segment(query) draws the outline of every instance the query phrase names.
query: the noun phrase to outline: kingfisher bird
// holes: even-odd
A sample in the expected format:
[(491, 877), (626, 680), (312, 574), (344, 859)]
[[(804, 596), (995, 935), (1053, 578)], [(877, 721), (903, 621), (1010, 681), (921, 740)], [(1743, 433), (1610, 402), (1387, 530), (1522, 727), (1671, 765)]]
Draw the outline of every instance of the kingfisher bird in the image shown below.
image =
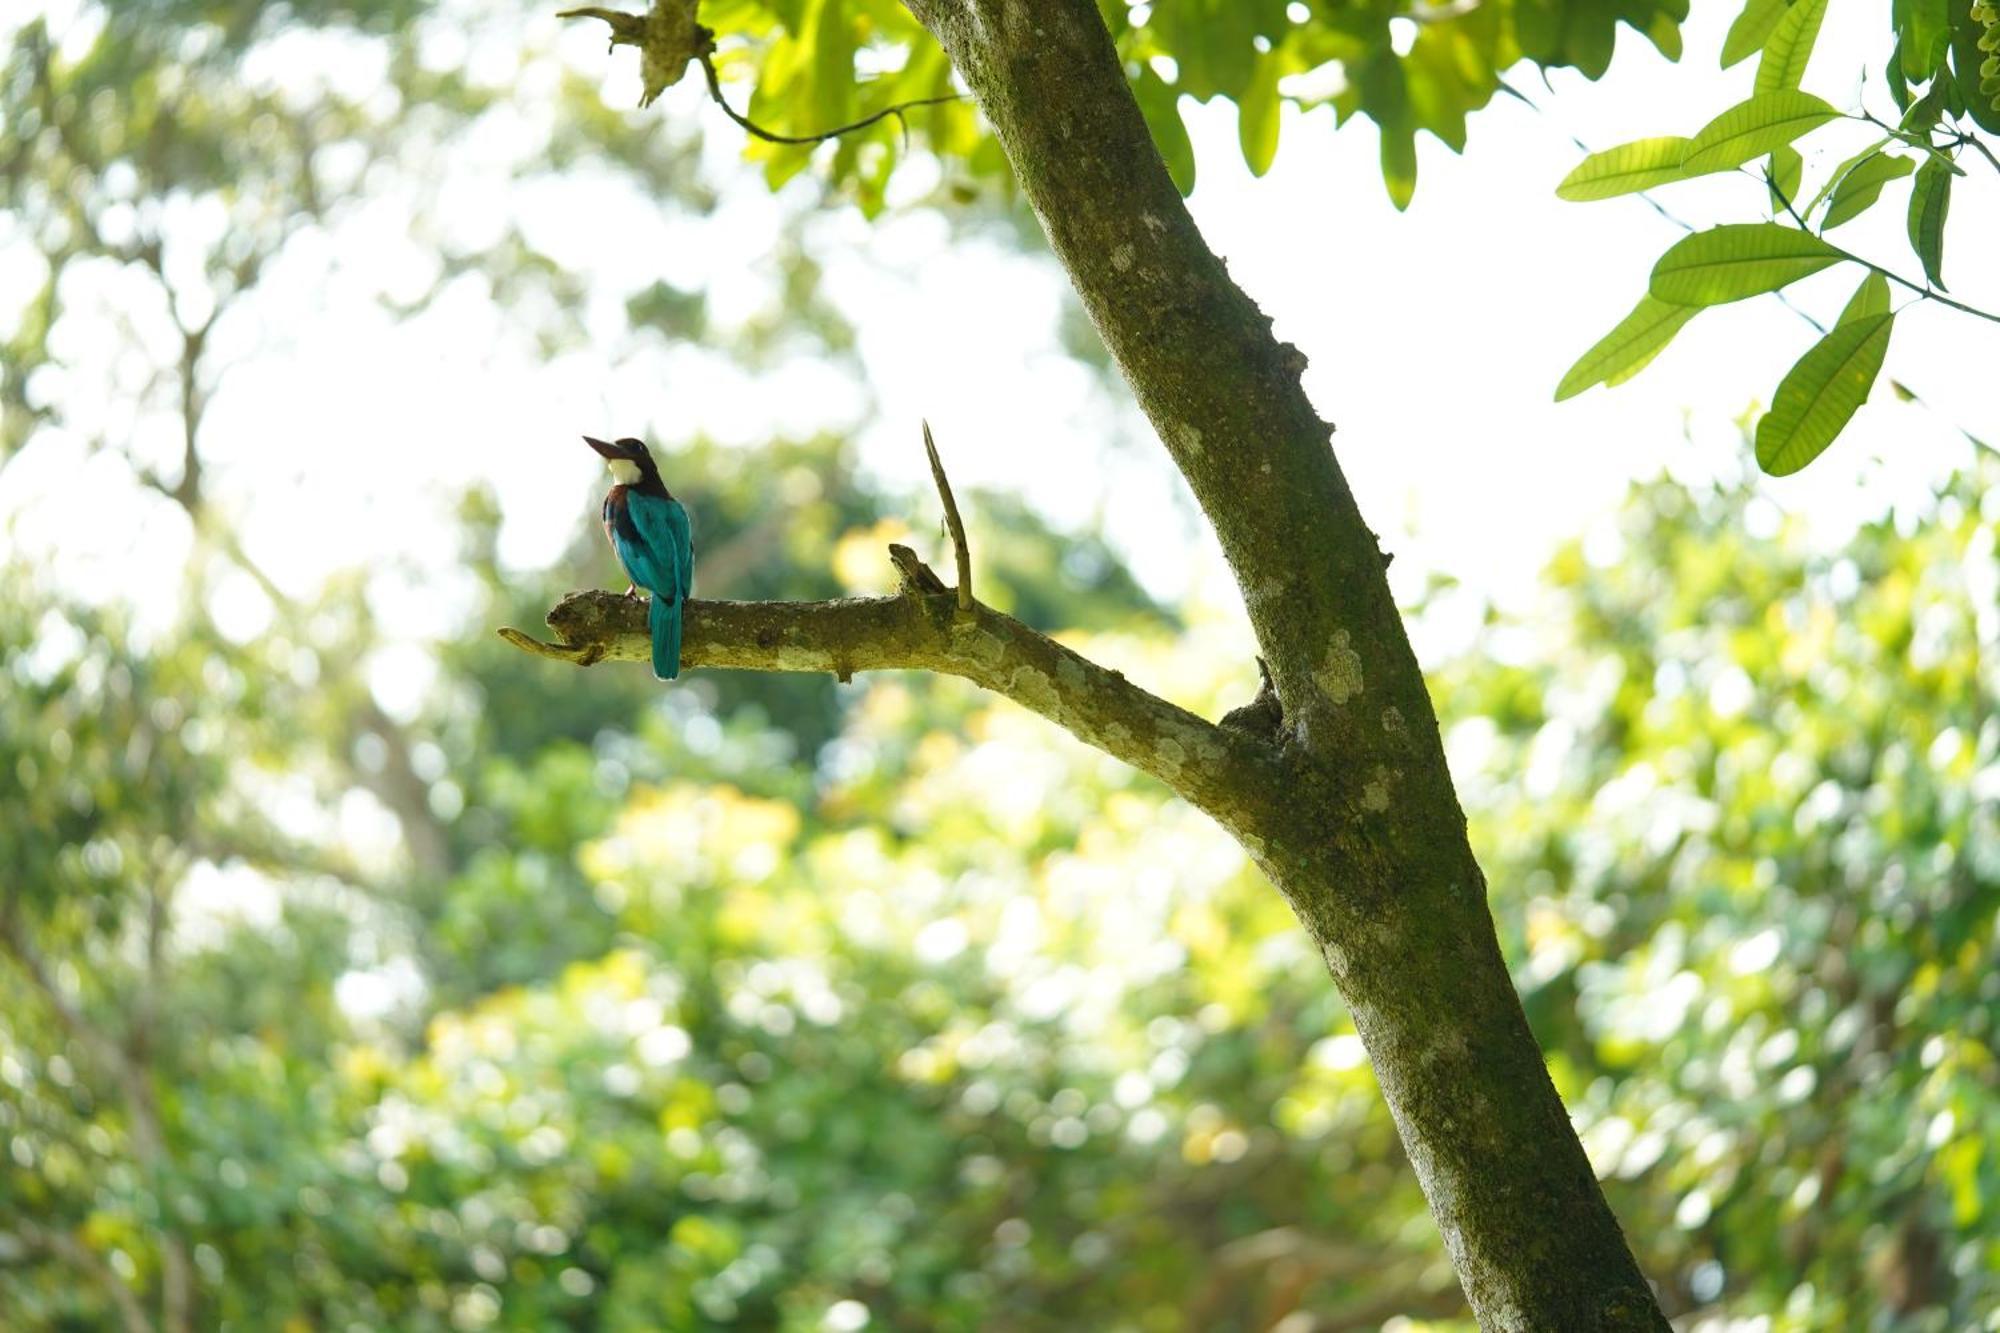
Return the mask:
[(614, 482), (603, 503), (602, 521), (612, 548), (634, 585), (628, 595), (641, 586), (651, 594), (648, 617), (654, 675), (661, 680), (675, 679), (679, 672), (684, 604), (690, 591), (693, 556), (690, 523), (685, 509), (666, 488), (644, 442), (627, 436), (612, 443), (586, 436), (584, 441), (605, 460)]

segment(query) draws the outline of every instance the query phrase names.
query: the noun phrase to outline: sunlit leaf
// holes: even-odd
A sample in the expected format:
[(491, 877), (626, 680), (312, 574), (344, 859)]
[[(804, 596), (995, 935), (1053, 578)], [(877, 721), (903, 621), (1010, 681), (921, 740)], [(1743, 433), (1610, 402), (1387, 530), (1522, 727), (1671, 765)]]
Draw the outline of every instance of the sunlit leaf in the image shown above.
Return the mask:
[(1771, 32), (1788, 10), (1786, 0), (1748, 0), (1743, 9), (1728, 31), (1721, 53), (1721, 66), (1726, 69), (1762, 48)]
[(1760, 467), (1772, 476), (1793, 474), (1814, 460), (1835, 439), (1867, 397), (1885, 358), (1894, 316), (1882, 312), (1839, 324), (1808, 351), (1781, 380), (1770, 408), (1756, 430), (1756, 456)]
[(1799, 88), (1827, 9), (1827, 0), (1794, 0), (1773, 29), (1764, 46), (1756, 77), (1755, 91), (1760, 94)]
[(1566, 372), (1554, 395), (1560, 402), (1602, 382), (1608, 386), (1624, 382), (1642, 370), (1702, 308), (1697, 306), (1667, 304), (1649, 295), (1641, 297), (1637, 305), (1623, 320), (1593, 346)]
[(1934, 287), (1945, 289), (1941, 274), (1945, 221), (1949, 210), (1952, 174), (1934, 160), (1927, 160), (1917, 172), (1907, 215), (1907, 226), (1910, 242), (1921, 262), (1928, 280)]
[(1410, 79), (1401, 61), (1379, 55), (1355, 69), (1353, 87), (1361, 106), (1376, 122), (1380, 130), (1379, 158), (1385, 186), (1392, 203), (1399, 211), (1407, 207), (1413, 196), (1417, 177), (1415, 134), (1419, 127), (1411, 103)]
[(1870, 272), (1857, 289), (1843, 310), (1837, 322), (1844, 324), (1858, 319), (1889, 313), (1891, 296), (1889, 282), (1880, 272)]
[(1390, 126), (1383, 126), (1381, 135), (1380, 158), (1385, 184), (1394, 207), (1400, 211), (1407, 208), (1413, 197), (1417, 178), (1417, 162), (1414, 134), (1401, 132)]
[(1822, 229), (1830, 229), (1841, 225), (1863, 212), (1875, 202), (1886, 184), (1915, 170), (1916, 165), (1913, 159), (1877, 154), (1865, 159), (1844, 174), (1835, 188), (1822, 224)]
[(1841, 252), (1807, 232), (1772, 223), (1724, 225), (1689, 236), (1668, 249), (1654, 266), (1649, 291), (1656, 298), (1676, 305), (1705, 306), (1725, 303), (1776, 290), (1840, 261)]
[(1903, 0), (1897, 7), (1900, 19), (1896, 64), (1905, 81), (1921, 83), (1932, 79), (1942, 65), (1949, 47), (1951, 20), (1949, 9), (1950, 0)]
[(1840, 117), (1840, 113), (1820, 98), (1795, 90), (1789, 89), (1758, 94), (1723, 113), (1696, 134), (1682, 167), (1691, 175), (1729, 169), (1789, 143), (1816, 128)]
[(1279, 139), (1281, 101), (1276, 87), (1283, 67), (1277, 51), (1262, 53), (1257, 60), (1253, 77), (1238, 100), (1238, 123), (1240, 144), (1246, 165), (1254, 176), (1262, 176), (1269, 168), (1274, 158)]
[(1686, 178), (1682, 163), (1693, 141), (1683, 137), (1667, 136), (1634, 141), (1589, 155), (1563, 179), (1556, 189), (1557, 197), (1572, 201), (1589, 201), (1614, 197)]
[(1840, 162), (1828, 176), (1820, 188), (1800, 211), (1808, 218), (1812, 214), (1846, 175), (1862, 162), (1872, 156), (1891, 140), (1892, 136), (1884, 136)]
[(1663, 10), (1655, 12), (1642, 30), (1648, 39), (1661, 54), (1671, 61), (1678, 61), (1683, 53), (1683, 41), (1680, 22), (1684, 15), (1677, 17)]
[(1911, 105), (1912, 97), (1908, 84), (1902, 73), (1902, 41), (1898, 39), (1884, 68), (1884, 80), (1892, 100), (1899, 111), (1907, 111)]
[(1771, 197), (1772, 209), (1775, 216), (1795, 207), (1803, 177), (1803, 157), (1795, 148), (1787, 145), (1773, 151), (1766, 163), (1766, 178)]
[(1979, 90), (1990, 81), (1984, 72), (1987, 58), (1994, 52), (1996, 33), (2000, 33), (2000, 26), (1990, 29), (1972, 15), (1970, 4), (1948, 3), (1949, 24), (1950, 78), (1940, 76), (1935, 82), (1950, 85), (1956, 103), (1975, 125), (1991, 134), (2000, 134), (2000, 93), (2000, 89), (1989, 88), (1983, 93)]
[(810, 129), (814, 132), (842, 124), (852, 118), (855, 73), (854, 69), (855, 35), (845, 0), (812, 0), (801, 42), (811, 53), (811, 80), (812, 104), (819, 123)]

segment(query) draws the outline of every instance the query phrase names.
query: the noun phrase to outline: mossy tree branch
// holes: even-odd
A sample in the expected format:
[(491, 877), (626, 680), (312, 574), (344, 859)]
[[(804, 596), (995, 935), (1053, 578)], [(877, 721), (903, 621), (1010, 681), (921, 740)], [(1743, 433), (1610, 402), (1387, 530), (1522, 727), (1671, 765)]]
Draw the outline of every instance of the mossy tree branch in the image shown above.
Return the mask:
[[(907, 585), (902, 595), (809, 602), (688, 600), (680, 655), (684, 667), (831, 673), (845, 680), (861, 670), (920, 670), (958, 676), (1020, 704), (1160, 781), (1240, 834), (1254, 828), (1280, 794), (1283, 771), (1276, 748), (1237, 729), (1224, 729), (1164, 699), (1005, 614), (978, 603), (962, 610), (955, 594), (912, 557), (900, 561)], [(544, 644), (517, 630), (502, 629), (502, 637), (527, 651), (584, 665), (613, 660), (649, 661), (650, 649), (644, 601), (604, 590), (567, 595), (547, 616), (559, 642)]]
[[(964, 612), (931, 572), (899, 556), (907, 593), (898, 598), (805, 604), (689, 603), (683, 655), (688, 664), (818, 672), (909, 667), (957, 674), (1010, 697), (1168, 784), (1235, 833), (1297, 913), (1346, 1000), (1470, 1304), (1485, 1329), (1660, 1333), (1668, 1326), (1631, 1256), (1543, 1063), (1502, 957), (1426, 685), (1385, 576), (1385, 561), (1330, 447), (1331, 433), (1300, 385), (1306, 358), (1283, 341), (1203, 240), (1157, 152), (1095, 0), (904, 0), (943, 47), (991, 125), (1075, 290), (1217, 536), (1237, 582), (1268, 674), (1268, 695), (1215, 727), (976, 602)], [(564, 643), (535, 650), (581, 662), (647, 655), (643, 606), (606, 593), (569, 597), (550, 616)]]
[(1019, 183), (1092, 320), (1216, 534), (1235, 577), (1277, 698), (1278, 740), (1293, 777), (1285, 800), (1241, 836), (1318, 945), (1353, 1015), (1468, 1300), (1486, 1329), (1660, 1331), (1668, 1327), (1622, 1236), (1545, 1068), (1500, 951), (1425, 682), (1385, 577), (1385, 562), (1300, 381), (1306, 359), (1285, 342), (1205, 243), (1159, 156), (1095, 0), (905, 0), (944, 48), (1000, 140)]

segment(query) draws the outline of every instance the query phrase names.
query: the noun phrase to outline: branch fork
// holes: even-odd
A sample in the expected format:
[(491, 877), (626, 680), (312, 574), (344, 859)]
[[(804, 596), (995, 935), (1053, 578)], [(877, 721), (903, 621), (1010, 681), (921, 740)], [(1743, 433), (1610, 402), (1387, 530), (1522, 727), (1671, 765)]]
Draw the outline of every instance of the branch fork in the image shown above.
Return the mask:
[[(686, 601), (681, 658), (685, 666), (778, 671), (831, 672), (846, 682), (856, 670), (913, 669), (955, 675), (1014, 700), (1098, 748), (1153, 776), (1231, 828), (1246, 829), (1279, 800), (1287, 782), (1278, 750), (1266, 737), (1234, 726), (1223, 728), (1149, 692), (1023, 623), (978, 602), (972, 595), (970, 551), (964, 524), (927, 426), (926, 449), (952, 538), (959, 583), (951, 589), (911, 548), (895, 543), (887, 551), (901, 583), (897, 595), (807, 602)], [(584, 666), (611, 660), (644, 661), (651, 654), (644, 603), (606, 589), (570, 593), (547, 616), (556, 641), (544, 641), (511, 626), (497, 631), (504, 640), (533, 655)]]

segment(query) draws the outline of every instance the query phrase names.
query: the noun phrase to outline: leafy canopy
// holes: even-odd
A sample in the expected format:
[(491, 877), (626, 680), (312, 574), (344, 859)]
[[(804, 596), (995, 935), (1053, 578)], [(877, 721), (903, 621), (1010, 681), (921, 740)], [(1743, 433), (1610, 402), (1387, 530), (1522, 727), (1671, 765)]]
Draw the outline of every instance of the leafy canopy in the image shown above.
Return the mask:
[[(1651, 137), (1591, 153), (1557, 186), (1558, 196), (1573, 201), (1601, 200), (1721, 172), (1737, 171), (1763, 180), (1772, 222), (1721, 225), (1676, 243), (1655, 265), (1647, 293), (1622, 323), (1580, 357), (1556, 388), (1559, 401), (1601, 383), (1614, 386), (1640, 372), (1700, 309), (1783, 288), (1837, 263), (1861, 268), (1867, 276), (1849, 306), (1784, 375), (1755, 434), (1755, 457), (1765, 471), (1778, 476), (1801, 470), (1830, 446), (1867, 399), (1883, 364), (1897, 314), (1888, 300), (1891, 281), (1915, 296), (1991, 321), (2000, 318), (1947, 296), (1943, 273), (1946, 227), (1954, 182), (1967, 174), (1961, 159), (2000, 172), (1988, 135), (2000, 130), (2000, 10), (1986, 0), (1894, 0), (1881, 79), (1894, 115), (1869, 108), (1866, 96), (1846, 111), (1800, 89), (1830, 0), (1748, 0), (1729, 33), (1721, 57), (1724, 68), (1757, 54), (1753, 93), (1689, 137)], [(1906, 231), (1922, 276), (1915, 277), (1826, 241), (1824, 236), (1877, 206), (1887, 188), (1909, 176)], [(1800, 141), (1854, 132), (1860, 124), (1873, 127), (1868, 143), (1837, 162), (1808, 197)]]
[[(1962, 155), (2000, 166), (1983, 136), (2000, 129), (2000, 11), (1987, 0), (1895, 0), (1880, 81), (1894, 112), (1839, 107), (1802, 88), (1830, 0), (1748, 0), (1724, 42), (1724, 68), (1757, 56), (1751, 94), (1688, 134), (1650, 137), (1590, 154), (1557, 188), (1563, 199), (1598, 201), (1715, 173), (1742, 172), (1763, 180), (1773, 222), (1718, 227), (1670, 250), (1634, 311), (1562, 376), (1558, 399), (1636, 376), (1703, 307), (1781, 289), (1835, 263), (1858, 266), (1915, 294), (1979, 316), (1984, 313), (1945, 294), (1945, 228)], [(1099, 1), (1155, 141), (1183, 193), (1194, 187), (1197, 163), (1181, 112), (1183, 97), (1236, 103), (1241, 153), (1258, 175), (1274, 161), (1285, 103), (1306, 110), (1330, 104), (1339, 123), (1361, 115), (1379, 127), (1384, 183), (1399, 208), (1414, 195), (1419, 130), (1462, 151), (1467, 117), (1503, 90), (1502, 73), (1519, 62), (1603, 75), (1622, 21), (1677, 59), (1686, 0), (1599, 3), (1521, 0), (1445, 8), (1398, 2), (1346, 5), (1258, 0), (1155, 4)], [(872, 213), (884, 205), (889, 177), (916, 139), (947, 163), (949, 189), (1008, 179), (1004, 158), (966, 100), (893, 110), (954, 92), (948, 61), (897, 0), (706, 0), (698, 15), (715, 32), (722, 93), (749, 81), (748, 118), (778, 135), (808, 136), (875, 115), (884, 118), (829, 145), (752, 142), (774, 186), (821, 159), (828, 178)], [(1784, 377), (1755, 441), (1758, 463), (1775, 474), (1799, 470), (1830, 445), (1868, 397), (1894, 328), (1895, 311), (1866, 334), (1828, 326)], [(1908, 176), (1907, 230), (1920, 278), (1816, 238), (1866, 212)], [(1880, 135), (1839, 163), (1807, 197), (1800, 140), (1849, 130), (1859, 121)], [(656, 0), (650, 18), (689, 13), (693, 0)]]
[[(169, 1237), (199, 1248), (203, 1312), (248, 1326), (734, 1328), (804, 1333), (858, 1302), (879, 1327), (1262, 1329), (1289, 1311), (1452, 1317), (1458, 1298), (1352, 1024), (1282, 904), (1222, 832), (1153, 784), (1008, 705), (954, 683), (888, 676), (865, 683), (817, 756), (743, 706), (593, 689), (544, 717), (426, 715), (452, 805), (442, 881), (368, 875), (266, 825), (248, 799), (269, 781), (338, 764), (341, 719), (309, 705), (324, 679), (292, 679), (309, 620), (235, 643), (188, 624), (139, 647), (112, 621), (30, 588), (0, 594), (10, 688), (0, 699), (0, 842), (38, 885), (17, 916), (88, 1021), (120, 1035), (148, 989), (128, 941), (159, 873), (211, 862), (278, 887), (274, 916), (190, 902), (158, 1017), (164, 1151), (138, 1170), (124, 1101), (12, 958), (0, 972), (0, 1304), (36, 1327), (105, 1327), (106, 1290), (33, 1241), (58, 1230), (150, 1283)], [(1993, 467), (1959, 478), (1913, 523), (1870, 523), (1834, 556), (1818, 552), (1744, 488), (1637, 487), (1610, 534), (1557, 555), (1533, 623), (1505, 622), (1438, 671), (1447, 734), (1528, 1012), (1594, 1161), (1675, 1311), (1821, 1327), (1969, 1327), (1999, 1299), (1994, 1021), (2000, 830), (1988, 792), (1998, 774)], [(1152, 626), (1094, 638), (1091, 651), (1215, 711), (1247, 683), (1211, 627), (1174, 635)], [(509, 650), (468, 647), (443, 658), (445, 697), (523, 698), (540, 665)], [(865, 495), (808, 500), (798, 521), (875, 536)], [(725, 522), (756, 497), (721, 452), (699, 460)], [(385, 1013), (351, 1000), (393, 978), (407, 948), (422, 976)], [(486, 596), (532, 598), (576, 573), (485, 578)], [(761, 574), (806, 586), (826, 570), (784, 560)], [(156, 850), (186, 828), (201, 835), (172, 866)]]
[[(1340, 4), (1317, 0), (1173, 0), (1162, 4), (1099, 2), (1161, 153), (1183, 193), (1193, 189), (1196, 167), (1179, 100), (1226, 98), (1238, 105), (1243, 158), (1255, 174), (1269, 169), (1279, 143), (1282, 106), (1332, 107), (1340, 123), (1360, 115), (1379, 126), (1384, 183), (1398, 208), (1408, 205), (1416, 184), (1415, 137), (1425, 131), (1460, 152), (1468, 118), (1501, 90), (1501, 73), (1524, 58), (1542, 69), (1575, 68), (1594, 80), (1608, 69), (1619, 22), (1637, 29), (1670, 57), (1677, 57), (1688, 0), (1500, 0), (1469, 6), (1435, 6), (1403, 0)], [(725, 92), (740, 78), (753, 84), (748, 117), (776, 134), (809, 135), (904, 104), (953, 92), (948, 59), (897, 0), (704, 0), (699, 20), (716, 33)], [(843, 138), (822, 153), (829, 176), (871, 210), (882, 206), (887, 181), (905, 152), (904, 130), (949, 163), (962, 184), (1006, 177), (1005, 160), (967, 102), (923, 108)], [(754, 143), (774, 186), (801, 171), (815, 157), (815, 147)], [(654, 14), (681, 9), (686, 0), (656, 0)]]

